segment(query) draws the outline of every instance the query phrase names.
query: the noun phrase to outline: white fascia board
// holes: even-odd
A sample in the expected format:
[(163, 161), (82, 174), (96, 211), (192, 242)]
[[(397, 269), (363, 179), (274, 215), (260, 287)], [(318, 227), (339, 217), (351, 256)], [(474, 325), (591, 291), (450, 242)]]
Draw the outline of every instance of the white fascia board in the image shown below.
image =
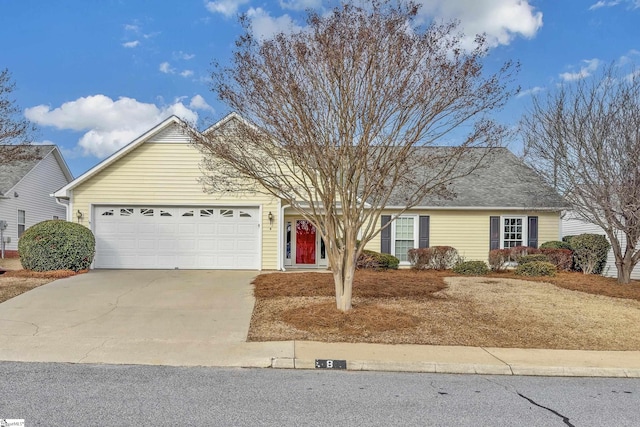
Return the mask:
[(245, 125), (250, 127), (254, 129), (258, 128), (253, 124), (235, 112), (231, 112), (224, 117), (220, 120), (203, 131), (202, 134), (205, 135), (218, 129), (225, 125), (229, 122), (233, 120), (237, 120)]
[(54, 196), (60, 198), (66, 198), (70, 197), (70, 191), (78, 185), (90, 178), (116, 161), (121, 158), (156, 134), (173, 124), (184, 124), (183, 121), (174, 115), (172, 115), (137, 138), (117, 151), (113, 154), (99, 163), (95, 166), (59, 190), (54, 193)]

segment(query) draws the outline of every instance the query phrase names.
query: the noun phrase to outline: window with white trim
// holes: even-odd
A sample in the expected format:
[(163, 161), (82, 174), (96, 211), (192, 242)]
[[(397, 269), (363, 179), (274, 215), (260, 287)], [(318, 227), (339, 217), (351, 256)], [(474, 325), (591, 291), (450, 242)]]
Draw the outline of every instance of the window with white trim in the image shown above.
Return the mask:
[(20, 238), (21, 237), (25, 230), (26, 218), (26, 211), (24, 210), (18, 210), (17, 213), (17, 218), (18, 238)]
[(506, 216), (502, 217), (501, 238), (501, 248), (509, 248), (519, 246), (526, 246), (527, 244), (526, 240), (527, 236), (527, 217), (521, 216)]
[(418, 235), (417, 216), (399, 216), (394, 222), (392, 230), (392, 237), (391, 242), (392, 246), (391, 251), (401, 262), (408, 262), (408, 250), (417, 247)]

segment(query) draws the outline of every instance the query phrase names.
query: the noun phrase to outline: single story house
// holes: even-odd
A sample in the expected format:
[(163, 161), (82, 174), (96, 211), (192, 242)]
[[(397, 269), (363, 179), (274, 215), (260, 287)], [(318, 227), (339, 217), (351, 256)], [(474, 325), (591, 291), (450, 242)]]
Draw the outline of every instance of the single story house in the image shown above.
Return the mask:
[[(68, 220), (80, 222), (91, 229), (96, 237), (96, 255), (93, 268), (206, 269), (231, 269), (278, 270), (298, 268), (326, 268), (327, 262), (324, 244), (314, 227), (287, 205), (285, 200), (262, 194), (207, 194), (199, 181), (201, 154), (182, 131), (180, 119), (171, 116), (55, 193), (55, 197), (68, 204)], [(498, 149), (491, 165), (457, 182), (454, 187), (457, 197), (452, 200), (425, 199), (421, 205), (405, 213), (368, 245), (369, 249), (396, 254), (405, 264), (408, 248), (440, 245), (454, 246), (465, 259), (487, 260), (489, 249), (525, 245), (533, 245), (560, 238), (560, 212), (566, 206), (560, 196), (507, 149)], [(391, 215), (402, 207), (399, 197), (387, 206), (381, 221), (389, 221)], [(232, 113), (213, 126), (219, 128), (241, 118)]]
[(31, 160), (22, 160), (0, 165), (0, 221), (6, 221), (6, 229), (2, 232), (5, 243), (5, 256), (16, 256), (18, 241), (23, 232), (32, 225), (45, 220), (58, 219), (64, 219), (67, 213), (65, 207), (57, 202), (50, 194), (72, 181), (73, 177), (58, 147), (54, 145), (27, 145), (24, 150), (28, 150), (36, 157)]
[[(606, 236), (606, 234), (602, 228), (595, 224), (588, 222), (581, 218), (574, 212), (569, 210), (562, 214), (561, 228), (562, 236), (573, 236), (587, 233), (590, 234), (598, 234)], [(607, 257), (607, 261), (603, 270), (602, 274), (607, 277), (617, 277), (617, 268), (615, 262), (615, 257), (612, 249), (610, 249)], [(633, 270), (631, 274), (631, 279), (640, 280), (640, 263)], [(623, 247), (626, 245), (626, 239), (623, 233), (619, 232), (618, 237)]]

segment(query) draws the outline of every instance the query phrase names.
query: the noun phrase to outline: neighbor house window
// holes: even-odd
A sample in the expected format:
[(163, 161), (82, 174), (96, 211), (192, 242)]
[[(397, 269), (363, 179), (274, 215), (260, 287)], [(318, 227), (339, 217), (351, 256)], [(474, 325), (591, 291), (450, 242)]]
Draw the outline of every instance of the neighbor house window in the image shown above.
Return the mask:
[(502, 217), (502, 248), (508, 248), (526, 245), (526, 217)]
[(18, 234), (18, 238), (20, 238), (24, 232), (25, 230), (26, 217), (26, 213), (25, 210), (18, 210), (17, 220)]
[(393, 245), (392, 252), (401, 262), (408, 262), (408, 250), (417, 247), (416, 240), (417, 242), (417, 234), (416, 217), (410, 216), (401, 216), (395, 220), (395, 223), (393, 227), (393, 234), (392, 241)]

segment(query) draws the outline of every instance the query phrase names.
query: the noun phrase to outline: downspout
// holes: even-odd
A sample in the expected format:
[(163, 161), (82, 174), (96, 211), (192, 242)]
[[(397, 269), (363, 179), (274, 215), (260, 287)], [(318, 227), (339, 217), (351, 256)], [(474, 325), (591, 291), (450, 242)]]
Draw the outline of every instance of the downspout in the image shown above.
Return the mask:
[(65, 217), (66, 221), (70, 221), (69, 216), (69, 204), (67, 203), (62, 203), (60, 198), (54, 196), (54, 194), (50, 194), (51, 197), (54, 197), (56, 203), (60, 205), (65, 207)]

